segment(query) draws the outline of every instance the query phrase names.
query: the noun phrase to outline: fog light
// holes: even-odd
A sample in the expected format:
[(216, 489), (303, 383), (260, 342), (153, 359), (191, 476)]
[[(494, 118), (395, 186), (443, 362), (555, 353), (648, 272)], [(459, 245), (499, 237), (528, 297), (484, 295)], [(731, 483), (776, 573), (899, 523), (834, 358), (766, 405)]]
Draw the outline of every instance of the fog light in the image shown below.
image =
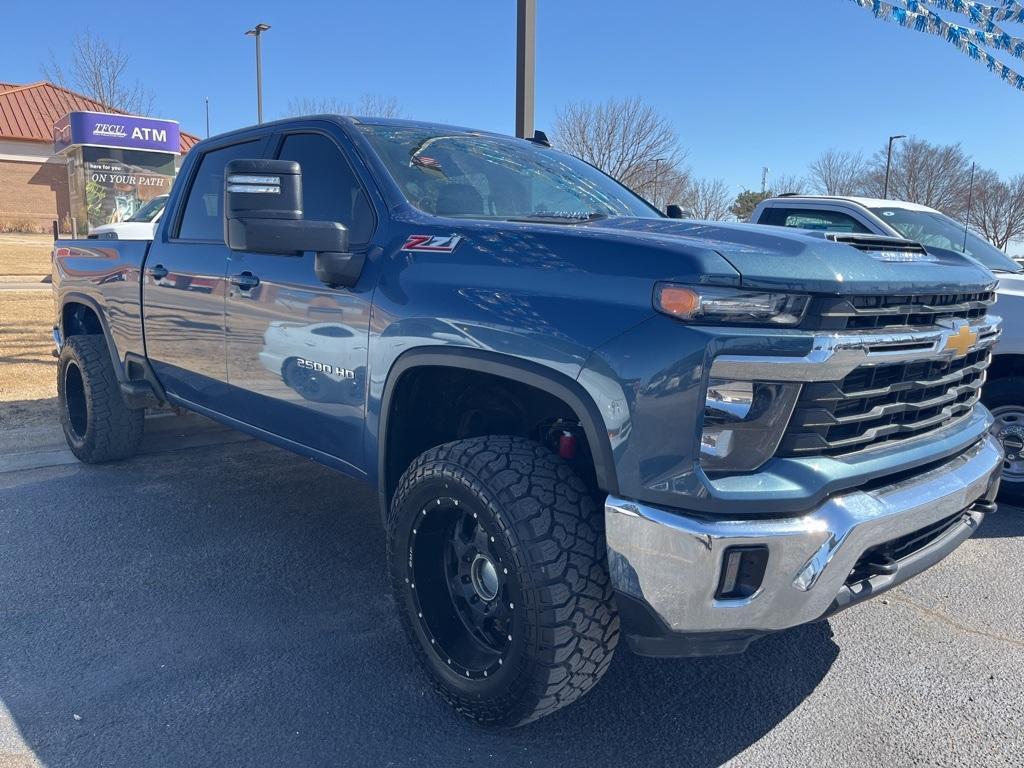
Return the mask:
[(801, 385), (777, 383), (710, 379), (706, 390), (704, 420), (700, 446), (701, 464), (706, 470), (731, 471), (750, 471), (756, 469), (774, 454), (793, 409)]
[(716, 599), (725, 600), (745, 599), (756, 593), (762, 584), (768, 560), (768, 548), (762, 544), (757, 546), (733, 547), (726, 549), (723, 558), (723, 565), (718, 589), (715, 595)]

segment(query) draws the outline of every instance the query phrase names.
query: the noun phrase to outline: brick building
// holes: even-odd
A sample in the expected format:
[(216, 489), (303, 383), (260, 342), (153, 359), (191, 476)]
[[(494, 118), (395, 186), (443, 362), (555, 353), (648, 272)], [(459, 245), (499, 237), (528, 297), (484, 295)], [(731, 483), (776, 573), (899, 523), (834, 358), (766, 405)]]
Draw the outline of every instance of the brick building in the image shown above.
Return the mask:
[[(68, 177), (63, 157), (54, 155), (53, 124), (71, 111), (116, 112), (85, 96), (47, 82), (19, 85), (0, 82), (0, 231), (50, 231), (52, 220), (58, 220), (64, 229), (69, 219)], [(183, 131), (180, 136), (181, 152), (185, 153), (200, 139)]]

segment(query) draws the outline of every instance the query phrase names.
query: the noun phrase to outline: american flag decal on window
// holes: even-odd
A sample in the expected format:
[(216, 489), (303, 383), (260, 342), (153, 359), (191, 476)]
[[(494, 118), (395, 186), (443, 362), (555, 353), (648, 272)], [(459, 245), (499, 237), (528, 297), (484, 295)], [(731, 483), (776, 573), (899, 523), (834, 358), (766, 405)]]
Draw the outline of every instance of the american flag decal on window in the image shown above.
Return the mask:
[(406, 251), (435, 252), (449, 253), (453, 252), (463, 237), (456, 235), (441, 236), (433, 235), (410, 235), (400, 250)]

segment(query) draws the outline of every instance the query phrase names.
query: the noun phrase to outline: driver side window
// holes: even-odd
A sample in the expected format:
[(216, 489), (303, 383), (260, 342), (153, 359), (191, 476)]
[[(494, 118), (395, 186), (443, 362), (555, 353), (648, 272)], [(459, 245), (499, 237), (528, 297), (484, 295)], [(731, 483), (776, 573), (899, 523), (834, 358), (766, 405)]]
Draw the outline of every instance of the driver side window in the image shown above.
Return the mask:
[(301, 167), (304, 217), (310, 220), (335, 221), (343, 224), (348, 228), (350, 244), (365, 244), (371, 239), (375, 223), (373, 210), (365, 192), (340, 148), (326, 135), (315, 133), (298, 133), (286, 135), (277, 159), (299, 162)]

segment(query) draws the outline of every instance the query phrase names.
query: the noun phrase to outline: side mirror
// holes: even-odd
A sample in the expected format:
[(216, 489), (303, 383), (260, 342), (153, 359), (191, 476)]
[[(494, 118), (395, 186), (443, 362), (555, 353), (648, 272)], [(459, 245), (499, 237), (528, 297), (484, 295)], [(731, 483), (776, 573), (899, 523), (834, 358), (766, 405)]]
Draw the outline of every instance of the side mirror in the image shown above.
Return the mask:
[(304, 220), (303, 215), (301, 168), (297, 162), (278, 160), (234, 160), (227, 163), (224, 173), (225, 242), (231, 250), (282, 255), (299, 255), (305, 252), (315, 252), (315, 270), (318, 279), (331, 287), (355, 285), (361, 272), (366, 255), (349, 253), (348, 230), (341, 222)]
[(684, 219), (684, 212), (680, 205), (674, 204), (667, 205), (666, 212), (668, 218), (675, 219)]

